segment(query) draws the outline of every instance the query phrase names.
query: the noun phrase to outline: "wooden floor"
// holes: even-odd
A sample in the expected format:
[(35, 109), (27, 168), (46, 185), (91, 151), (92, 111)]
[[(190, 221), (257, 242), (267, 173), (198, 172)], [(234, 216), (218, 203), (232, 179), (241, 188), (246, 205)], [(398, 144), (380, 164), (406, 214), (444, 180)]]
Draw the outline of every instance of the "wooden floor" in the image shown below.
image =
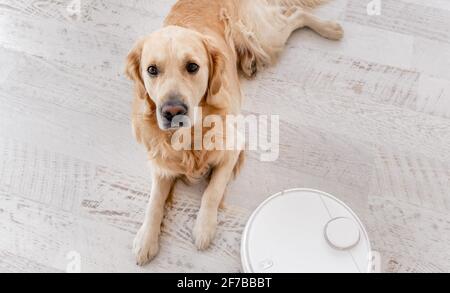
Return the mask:
[(342, 42), (323, 40), (309, 30), (298, 31), (291, 39), (279, 63), (245, 84), (246, 112), (281, 115), (281, 151), (279, 160), (273, 163), (259, 162), (258, 154), (250, 153), (242, 175), (230, 186), (214, 246), (208, 252), (196, 252), (191, 234), (203, 186), (176, 186), (175, 201), (164, 222), (161, 253), (151, 264), (143, 268), (136, 267), (131, 250), (132, 240), (141, 222), (151, 183), (143, 149), (134, 142), (130, 126), (131, 83), (123, 76), (124, 58), (136, 39), (158, 28), (174, 1), (140, 0), (81, 0), (81, 15), (71, 17), (66, 8), (70, 0), (0, 0), (0, 272), (65, 272), (73, 252), (80, 254), (82, 272), (240, 272), (239, 245), (242, 231), (250, 212), (268, 196), (281, 190), (298, 187), (315, 188), (334, 194), (355, 209), (367, 226), (374, 249), (381, 254), (383, 272), (450, 272), (450, 2), (446, 0), (382, 0), (381, 16), (368, 16), (366, 9), (369, 0), (335, 0), (317, 11), (321, 16), (340, 20), (347, 34)]

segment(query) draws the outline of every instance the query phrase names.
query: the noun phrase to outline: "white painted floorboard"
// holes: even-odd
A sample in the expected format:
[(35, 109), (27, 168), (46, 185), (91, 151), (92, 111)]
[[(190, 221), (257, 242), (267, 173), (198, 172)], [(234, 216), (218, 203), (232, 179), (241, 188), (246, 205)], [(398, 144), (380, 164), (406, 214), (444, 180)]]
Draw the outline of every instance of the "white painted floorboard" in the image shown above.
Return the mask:
[(318, 15), (340, 20), (347, 34), (341, 43), (325, 40), (308, 30), (299, 31), (291, 39), (278, 65), (268, 69), (254, 80), (243, 82), (247, 97), (244, 110), (252, 113), (281, 115), (281, 136), (280, 159), (272, 163), (259, 162), (257, 153), (249, 153), (243, 172), (229, 187), (224, 208), (221, 212), (217, 238), (212, 248), (205, 252), (196, 252), (191, 234), (203, 186), (177, 186), (173, 206), (168, 209), (164, 223), (161, 254), (149, 266), (137, 268), (131, 250), (132, 240), (142, 220), (151, 185), (143, 149), (134, 142), (130, 127), (132, 85), (124, 76), (124, 59), (135, 40), (159, 27), (174, 1), (138, 0), (82, 0), (80, 17), (69, 17), (67, 11), (68, 0), (0, 0), (0, 272), (65, 272), (68, 262), (66, 255), (73, 250), (81, 254), (82, 272), (240, 272), (239, 246), (242, 230), (251, 211), (270, 195), (285, 189), (300, 187), (316, 188), (334, 194), (355, 209), (367, 226), (374, 249), (381, 253), (383, 272), (450, 272), (450, 0), (383, 0), (381, 16), (368, 16), (366, 10), (367, 0), (334, 0), (317, 11)]

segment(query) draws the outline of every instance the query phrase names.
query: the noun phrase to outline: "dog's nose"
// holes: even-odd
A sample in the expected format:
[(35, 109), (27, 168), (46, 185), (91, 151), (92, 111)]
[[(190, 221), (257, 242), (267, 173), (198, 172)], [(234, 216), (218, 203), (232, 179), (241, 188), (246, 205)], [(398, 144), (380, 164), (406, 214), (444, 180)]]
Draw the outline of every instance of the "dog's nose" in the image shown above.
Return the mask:
[(173, 121), (173, 117), (186, 115), (188, 112), (188, 107), (183, 102), (176, 100), (175, 101), (171, 101), (167, 102), (162, 106), (161, 111), (162, 116), (169, 122)]

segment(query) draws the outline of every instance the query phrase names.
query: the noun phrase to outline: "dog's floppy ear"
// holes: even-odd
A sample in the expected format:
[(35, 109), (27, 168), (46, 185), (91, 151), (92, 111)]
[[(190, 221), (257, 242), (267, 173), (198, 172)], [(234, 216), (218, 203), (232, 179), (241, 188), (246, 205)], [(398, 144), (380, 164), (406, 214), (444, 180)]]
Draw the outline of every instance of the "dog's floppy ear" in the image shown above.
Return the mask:
[(205, 47), (209, 57), (209, 81), (207, 93), (206, 98), (206, 102), (210, 105), (219, 108), (224, 108), (228, 106), (228, 102), (225, 95), (218, 95), (223, 85), (223, 80), (222, 80), (226, 62), (225, 57), (220, 51), (211, 39), (205, 37), (204, 41)]
[(125, 72), (128, 78), (135, 82), (136, 92), (140, 95), (139, 98), (144, 99), (146, 98), (145, 93), (146, 93), (145, 89), (144, 82), (141, 75), (141, 57), (144, 44), (144, 40), (139, 40), (130, 52), (127, 57), (126, 64), (126, 68)]
[(126, 72), (127, 77), (136, 82), (140, 82), (143, 83), (140, 70), (141, 70), (140, 62), (144, 44), (144, 40), (139, 40), (134, 46), (127, 56), (125, 74)]
[[(139, 101), (144, 100), (143, 103), (145, 103), (152, 114), (156, 108), (156, 106), (150, 97), (145, 87), (143, 79), (141, 73), (141, 57), (144, 45), (144, 38), (143, 40), (138, 41), (128, 55), (126, 62), (126, 68), (125, 72), (128, 78), (135, 82), (135, 104)], [(132, 114), (142, 114), (142, 108), (138, 109), (134, 109)]]

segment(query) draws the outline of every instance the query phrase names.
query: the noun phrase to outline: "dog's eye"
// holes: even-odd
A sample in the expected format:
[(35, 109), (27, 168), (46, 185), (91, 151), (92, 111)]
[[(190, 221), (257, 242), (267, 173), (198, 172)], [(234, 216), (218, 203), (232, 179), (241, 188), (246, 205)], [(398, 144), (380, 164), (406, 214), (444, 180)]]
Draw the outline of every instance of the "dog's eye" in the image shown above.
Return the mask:
[(156, 77), (159, 73), (159, 71), (157, 67), (155, 66), (149, 66), (147, 70), (149, 74), (153, 77)]
[(189, 73), (193, 74), (198, 72), (200, 67), (200, 66), (194, 63), (188, 63), (186, 67), (186, 69)]

